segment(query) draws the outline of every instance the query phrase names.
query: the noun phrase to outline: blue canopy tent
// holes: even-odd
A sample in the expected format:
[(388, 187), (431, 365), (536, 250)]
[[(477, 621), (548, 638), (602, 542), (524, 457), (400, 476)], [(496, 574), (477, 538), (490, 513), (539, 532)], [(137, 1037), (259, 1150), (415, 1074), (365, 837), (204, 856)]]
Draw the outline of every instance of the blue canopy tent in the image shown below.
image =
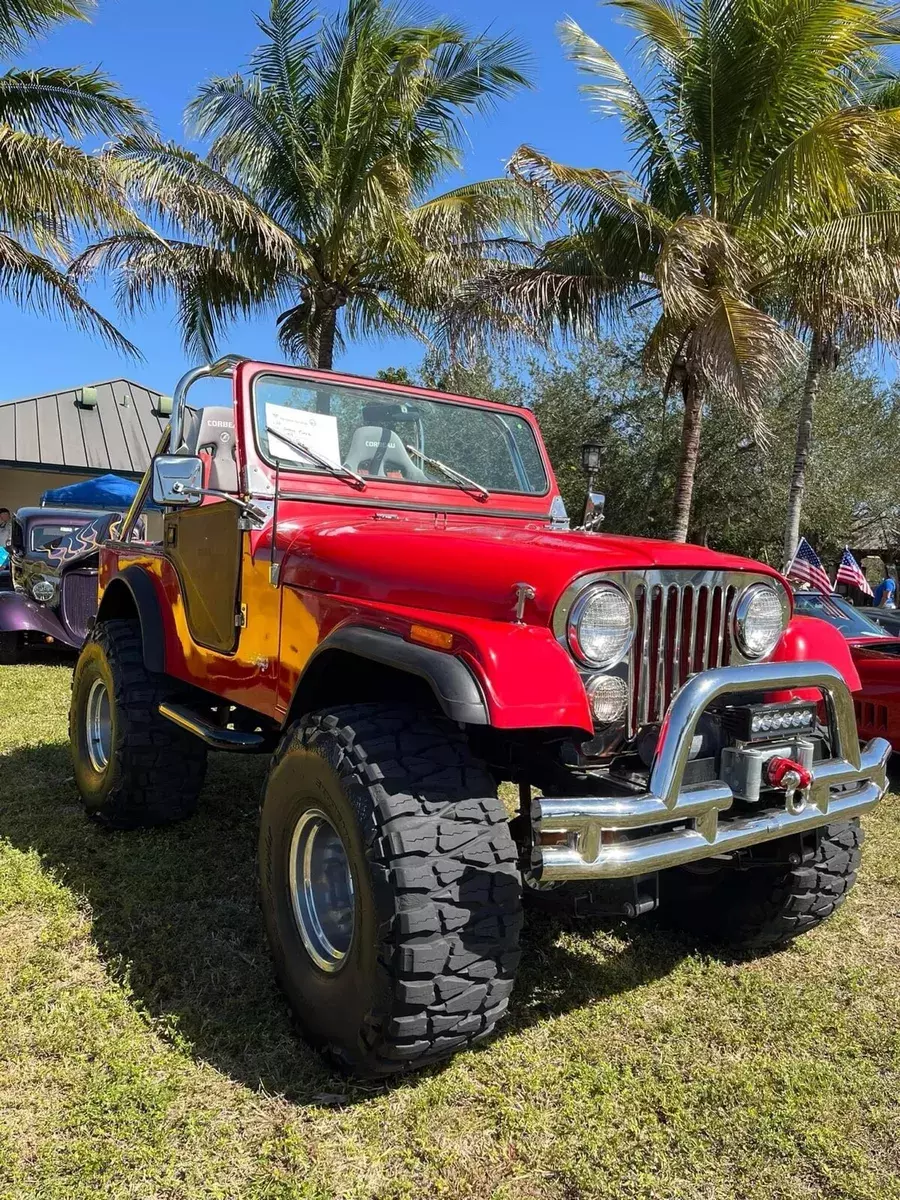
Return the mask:
[(114, 474), (110, 473), (77, 483), (45, 491), (41, 498), (41, 505), (84, 508), (94, 508), (123, 511), (129, 508), (138, 490), (139, 483)]

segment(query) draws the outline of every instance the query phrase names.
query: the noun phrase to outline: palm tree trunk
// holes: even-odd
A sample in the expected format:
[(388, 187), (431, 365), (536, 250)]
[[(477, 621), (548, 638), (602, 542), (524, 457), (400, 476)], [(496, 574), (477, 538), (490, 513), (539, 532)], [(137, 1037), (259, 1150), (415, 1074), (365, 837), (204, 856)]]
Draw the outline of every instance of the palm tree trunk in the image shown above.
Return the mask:
[(683, 420), (681, 454), (674, 502), (672, 540), (683, 543), (687, 541), (695, 476), (698, 464), (702, 418), (702, 401), (699, 385), (689, 373), (683, 385), (684, 415)]
[(822, 351), (824, 341), (818, 332), (812, 338), (798, 421), (794, 463), (789, 492), (783, 553), (785, 568), (792, 561), (798, 545), (802, 506), (805, 487), (805, 473), (812, 440), (812, 432), (815, 404), (819, 390), (824, 362)]
[(333, 366), (334, 345), (335, 341), (337, 309), (330, 306), (323, 315), (319, 330), (316, 360), (316, 367), (323, 370), (331, 370)]

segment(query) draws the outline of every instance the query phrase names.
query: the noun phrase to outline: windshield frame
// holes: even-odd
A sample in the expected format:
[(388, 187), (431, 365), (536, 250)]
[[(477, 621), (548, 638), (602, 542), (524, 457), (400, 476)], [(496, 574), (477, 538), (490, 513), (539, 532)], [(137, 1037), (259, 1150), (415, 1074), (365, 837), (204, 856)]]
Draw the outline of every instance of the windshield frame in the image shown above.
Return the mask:
[[(268, 457), (261, 443), (262, 428), (257, 418), (257, 383), (266, 376), (313, 385), (327, 383), (336, 388), (394, 396), (399, 400), (416, 400), (476, 409), (496, 417), (509, 451), (513, 471), (519, 479), (524, 466), (518, 444), (504, 417), (514, 416), (528, 427), (544, 477), (544, 488), (540, 491), (489, 488), (482, 480), (474, 481), (488, 492), (488, 501), (472, 499), (473, 508), (489, 511), (491, 498), (502, 497), (520, 502), (541, 503), (557, 492), (553, 471), (534, 415), (528, 409), (470, 397), (458, 396), (425, 389), (343, 374), (288, 367), (277, 364), (252, 363), (253, 370), (244, 381), (247, 413), (252, 435), (252, 444), (260, 465), (281, 478), (302, 479), (304, 483), (330, 482), (334, 477), (323, 469), (296, 463), (286, 464)], [(416, 504), (413, 498), (418, 495), (424, 500), (430, 490), (439, 489), (442, 494), (460, 493), (460, 486), (449, 479), (429, 479), (425, 481), (364, 475), (366, 486), (381, 494), (389, 493), (399, 499), (400, 493), (409, 490), (410, 507), (435, 508), (434, 501)], [(442, 498), (439, 507), (446, 507)], [(453, 464), (453, 470), (462, 471)]]
[[(49, 546), (63, 538), (84, 528), (95, 519), (89, 517), (79, 522), (79, 519), (51, 518), (45, 521), (33, 520), (29, 525), (27, 533), (27, 542), (25, 552), (28, 556), (35, 555), (47, 558), (51, 553)], [(40, 546), (35, 546), (35, 536), (38, 528), (47, 528), (52, 526), (58, 530), (57, 534), (51, 541)]]
[[(839, 595), (826, 596), (821, 592), (795, 591), (794, 596), (795, 611), (802, 616), (809, 616), (824, 620), (834, 628), (848, 641), (862, 640), (868, 638), (875, 639), (895, 639), (895, 635), (891, 634), (866, 614), (860, 612), (843, 597)], [(826, 616), (805, 607), (802, 601), (807, 597), (836, 603), (838, 608), (849, 609), (853, 620), (861, 622), (872, 627), (872, 632), (847, 632)]]

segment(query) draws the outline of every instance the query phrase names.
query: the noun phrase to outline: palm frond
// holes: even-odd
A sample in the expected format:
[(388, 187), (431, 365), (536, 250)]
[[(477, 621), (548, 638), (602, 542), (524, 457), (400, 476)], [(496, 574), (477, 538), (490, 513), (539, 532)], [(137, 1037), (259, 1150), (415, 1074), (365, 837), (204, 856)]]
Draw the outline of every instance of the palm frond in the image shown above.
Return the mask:
[(804, 131), (772, 161), (748, 189), (739, 207), (739, 213), (757, 217), (764, 215), (781, 217), (787, 214), (805, 212), (817, 220), (851, 210), (866, 191), (886, 171), (893, 175), (900, 167), (900, 109), (879, 110), (854, 107), (833, 111)]
[(101, 233), (110, 228), (132, 228), (140, 222), (125, 204), (124, 195), (104, 162), (56, 139), (22, 132), (0, 126), (0, 216), (8, 231), (19, 237), (34, 236), (39, 249), (49, 250), (51, 246), (64, 247), (71, 243), (79, 232)]
[(85, 72), (67, 68), (37, 68), (29, 70), (12, 70), (0, 75), (0, 122), (18, 131), (61, 136), (65, 134), (78, 138), (94, 134), (114, 135), (147, 127), (147, 116), (136, 103), (124, 96), (118, 86), (101, 71)]
[(551, 219), (549, 198), (539, 188), (525, 187), (510, 179), (499, 178), (467, 184), (429, 200), (411, 210), (410, 219), (413, 236), (424, 245), (434, 245), (467, 242), (508, 232), (526, 238), (538, 236)]
[(97, 335), (115, 350), (135, 358), (141, 358), (139, 350), (82, 296), (74, 280), (47, 259), (35, 253), (5, 233), (0, 233), (0, 292), (20, 306), (40, 313), (59, 318), (81, 330)]
[(626, 141), (633, 147), (636, 170), (640, 177), (652, 181), (654, 202), (668, 212), (678, 212), (691, 205), (690, 192), (675, 150), (656, 118), (650, 105), (626, 71), (608, 51), (583, 31), (573, 19), (567, 18), (557, 25), (558, 35), (570, 58), (582, 72), (597, 81), (581, 85), (581, 91), (602, 115), (618, 115), (623, 123)]
[(734, 402), (752, 424), (757, 439), (766, 442), (766, 432), (762, 414), (763, 401), (768, 390), (772, 389), (782, 374), (801, 360), (802, 348), (781, 326), (777, 320), (724, 288), (712, 288), (708, 311), (693, 333), (693, 359), (701, 376), (709, 388)]
[(690, 49), (691, 31), (683, 13), (676, 4), (663, 0), (611, 0), (615, 8), (625, 14), (625, 21), (657, 52), (667, 57), (673, 64), (682, 59)]
[(70, 19), (87, 20), (89, 13), (96, 7), (96, 0), (1, 0), (0, 5), (0, 52), (9, 56), (22, 50), (27, 42), (49, 32), (54, 26)]

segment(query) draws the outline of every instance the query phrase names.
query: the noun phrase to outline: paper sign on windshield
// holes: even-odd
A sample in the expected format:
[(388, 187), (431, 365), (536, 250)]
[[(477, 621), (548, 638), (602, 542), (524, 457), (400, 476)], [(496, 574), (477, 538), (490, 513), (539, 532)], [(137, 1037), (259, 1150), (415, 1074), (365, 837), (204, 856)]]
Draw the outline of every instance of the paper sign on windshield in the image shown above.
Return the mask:
[(312, 451), (336, 466), (340, 466), (341, 459), (336, 416), (306, 411), (266, 402), (266, 423), (269, 435), (269, 452), (278, 458), (311, 466), (311, 460), (277, 436), (279, 431), (294, 442), (308, 447)]

